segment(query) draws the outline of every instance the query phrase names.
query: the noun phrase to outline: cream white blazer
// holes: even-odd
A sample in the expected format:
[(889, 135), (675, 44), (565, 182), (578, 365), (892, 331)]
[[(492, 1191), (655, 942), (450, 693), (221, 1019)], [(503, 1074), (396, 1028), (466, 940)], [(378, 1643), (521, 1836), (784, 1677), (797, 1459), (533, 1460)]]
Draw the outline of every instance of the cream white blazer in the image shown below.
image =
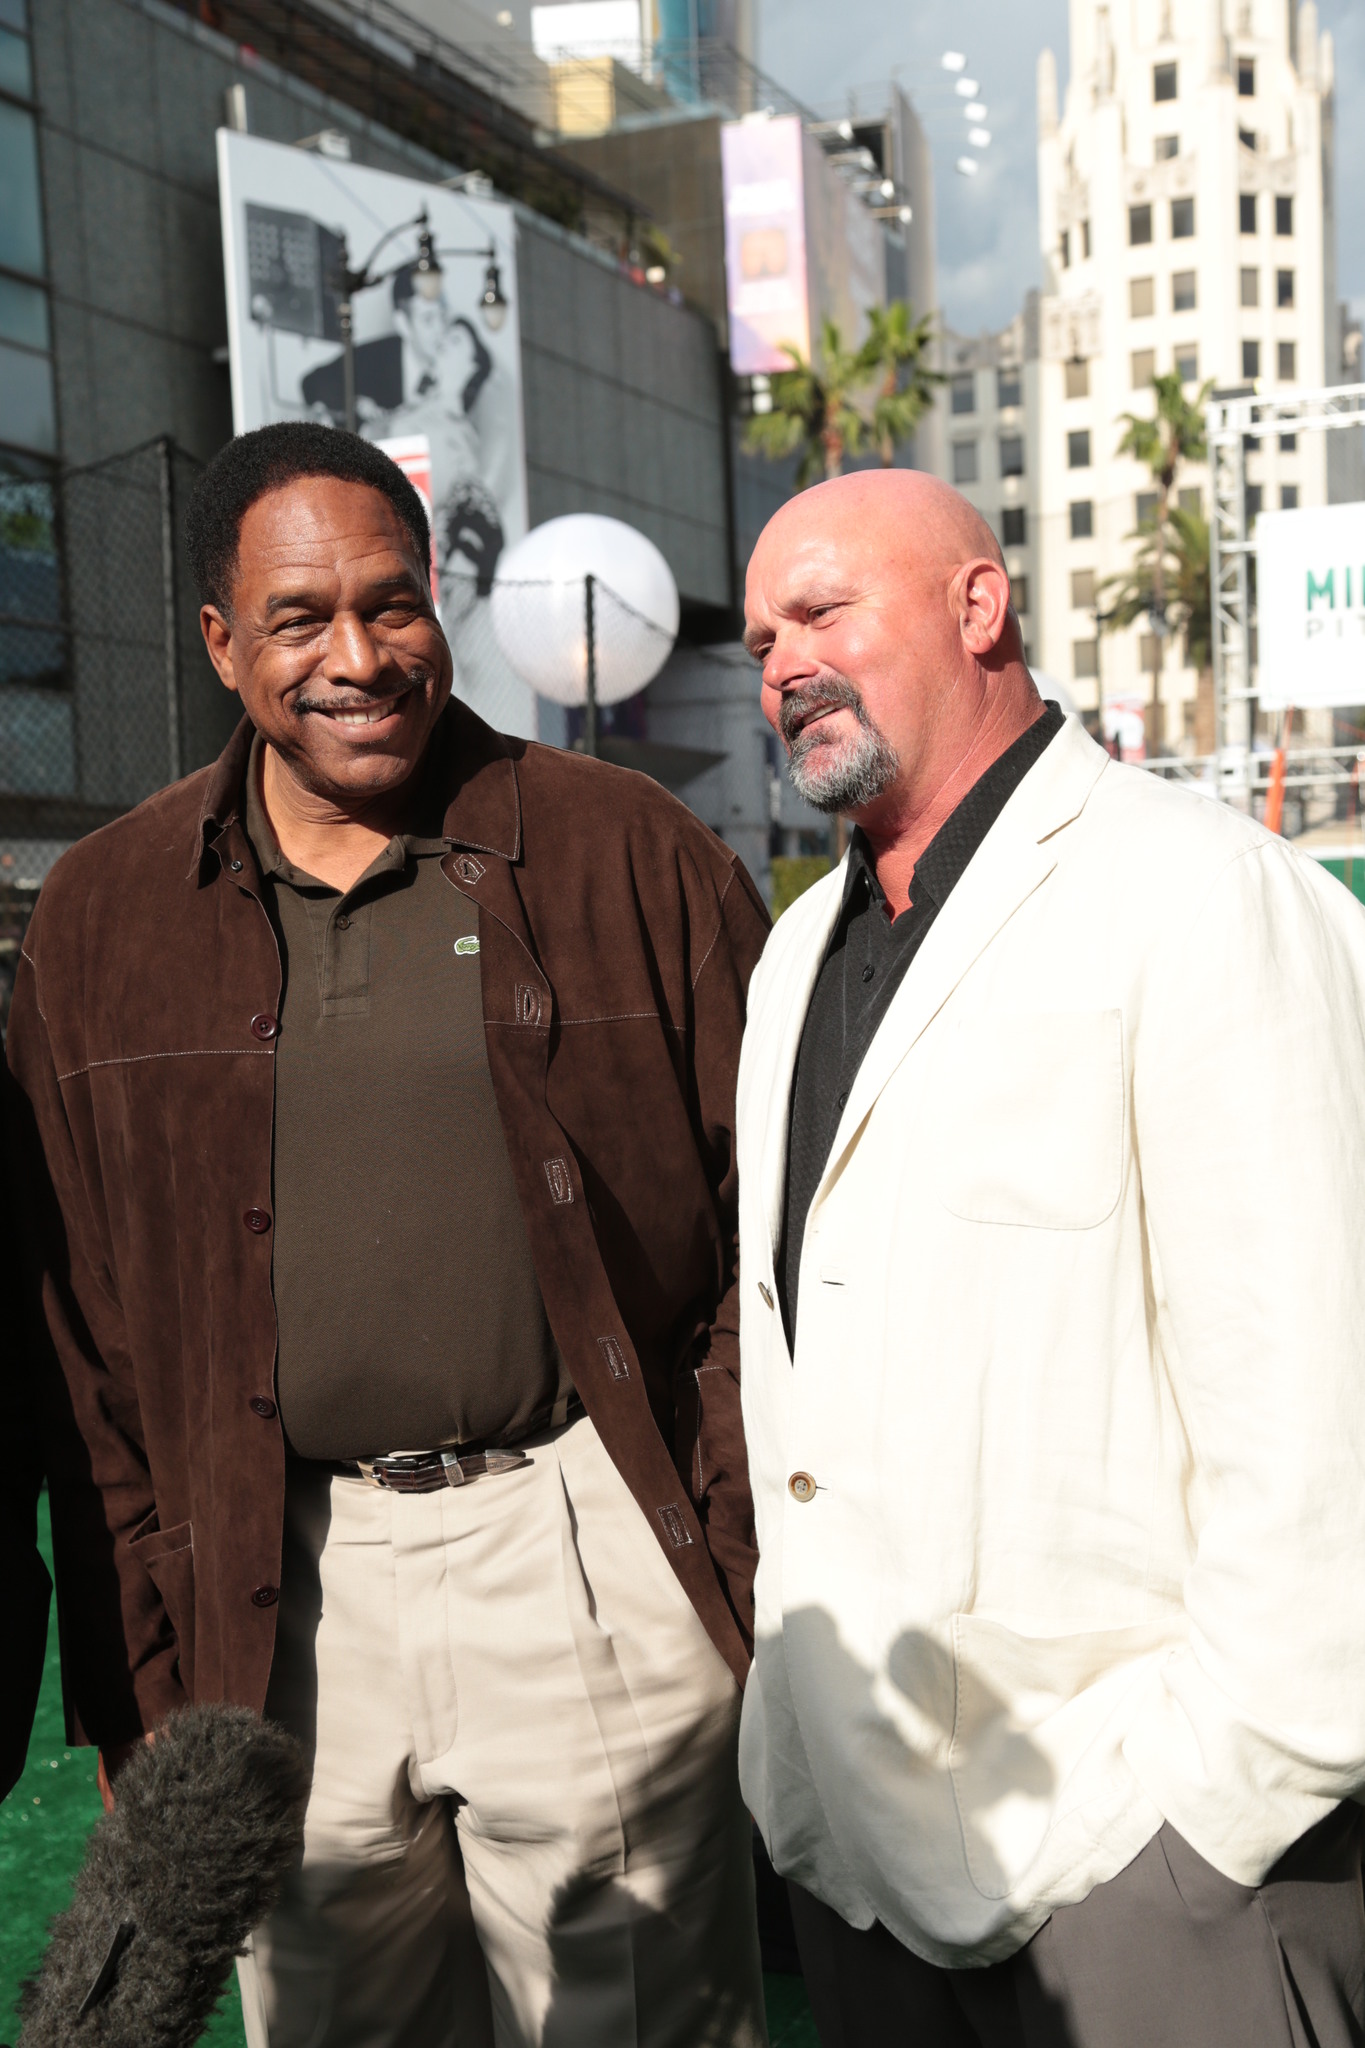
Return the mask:
[(1108, 758), (1071, 719), (1018, 786), (931, 929), (863, 1062), (811, 1208), (802, 1250), (795, 1359), (773, 1305), (793, 1064), (810, 994), (841, 901), (842, 868), (801, 898), (775, 927), (753, 982), (739, 1085), (743, 1400), (759, 1537), (756, 1660), (743, 1704), (741, 1782), (776, 1864), (860, 1927), (878, 1918), (918, 1955), (949, 1966), (995, 1961), (1131, 1860), (1165, 1818), (1228, 1877), (1254, 1885), (1300, 1833), (1365, 1784), (1365, 914), (1339, 882), (1243, 817)]

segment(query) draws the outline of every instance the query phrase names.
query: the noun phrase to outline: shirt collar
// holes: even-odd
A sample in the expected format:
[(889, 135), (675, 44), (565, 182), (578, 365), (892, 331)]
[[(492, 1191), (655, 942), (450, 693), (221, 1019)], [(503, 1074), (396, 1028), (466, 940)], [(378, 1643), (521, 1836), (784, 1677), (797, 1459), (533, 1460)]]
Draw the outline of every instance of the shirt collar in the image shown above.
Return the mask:
[[(950, 814), (916, 863), (912, 886), (916, 897), (926, 894), (941, 909), (1015, 789), (1066, 722), (1058, 704), (1048, 701), (1041, 716), (990, 765)], [(841, 912), (846, 916), (865, 877), (873, 905), (885, 907), (885, 895), (877, 878), (870, 844), (860, 828), (855, 827), (850, 841)]]

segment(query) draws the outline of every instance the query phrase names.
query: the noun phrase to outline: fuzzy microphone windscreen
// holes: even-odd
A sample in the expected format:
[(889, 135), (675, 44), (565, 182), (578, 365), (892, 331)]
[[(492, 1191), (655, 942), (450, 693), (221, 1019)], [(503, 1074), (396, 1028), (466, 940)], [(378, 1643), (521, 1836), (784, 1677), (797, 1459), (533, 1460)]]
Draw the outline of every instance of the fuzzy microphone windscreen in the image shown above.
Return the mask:
[(118, 1776), (114, 1810), (95, 1826), (70, 1907), (56, 1919), (42, 1966), (22, 1997), (19, 2048), (179, 2048), (200, 2041), (241, 1944), (274, 1904), (285, 1873), (301, 1854), (302, 1822), (310, 1771), (294, 1738), (243, 1707), (199, 1704), (173, 1715)]

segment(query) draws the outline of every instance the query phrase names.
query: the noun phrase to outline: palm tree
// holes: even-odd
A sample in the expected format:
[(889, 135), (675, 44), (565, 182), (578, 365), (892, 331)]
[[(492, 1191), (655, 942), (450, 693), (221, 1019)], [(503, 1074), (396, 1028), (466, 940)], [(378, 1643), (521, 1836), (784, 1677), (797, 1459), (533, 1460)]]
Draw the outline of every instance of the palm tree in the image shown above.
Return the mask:
[[(1166, 535), (1171, 496), (1181, 463), (1201, 461), (1207, 456), (1203, 408), (1213, 380), (1203, 385), (1193, 402), (1186, 398), (1179, 372), (1173, 371), (1154, 377), (1155, 415), (1122, 414), (1125, 428), (1117, 453), (1131, 455), (1147, 466), (1157, 487), (1157, 506), (1150, 532)], [(1162, 742), (1160, 688), (1162, 650), (1167, 620), (1164, 544), (1152, 550), (1148, 611), (1153, 629), (1154, 653), (1148, 728), (1149, 745), (1156, 752)]]
[(868, 335), (856, 351), (846, 348), (838, 324), (827, 318), (822, 323), (819, 350), (811, 363), (791, 343), (782, 346), (793, 367), (773, 374), (770, 386), (771, 410), (753, 415), (745, 427), (744, 446), (751, 452), (779, 461), (799, 452), (798, 487), (843, 473), (844, 463), (870, 443), (887, 467), (932, 403), (935, 388), (946, 380), (924, 361), (931, 340), (933, 315), (915, 321), (907, 303), (895, 300), (889, 307), (868, 309)]
[(777, 461), (800, 452), (796, 483), (801, 490), (819, 478), (840, 476), (846, 456), (859, 453), (869, 428), (857, 401), (860, 388), (868, 374), (856, 351), (845, 349), (837, 323), (827, 318), (822, 323), (820, 350), (814, 362), (808, 362), (795, 345), (782, 345), (794, 367), (774, 373), (771, 379), (771, 411), (755, 414), (746, 424), (744, 445), (750, 451)]
[(869, 330), (858, 357), (869, 373), (881, 375), (873, 400), (870, 421), (871, 436), (884, 467), (892, 466), (897, 447), (909, 439), (934, 400), (936, 388), (946, 381), (944, 374), (929, 368), (925, 359), (932, 340), (934, 315), (926, 315), (914, 322), (909, 304), (898, 299), (885, 308), (869, 308)]
[(1216, 748), (1212, 678), (1212, 603), (1209, 524), (1200, 511), (1169, 504), (1164, 524), (1146, 526), (1130, 537), (1140, 543), (1129, 573), (1109, 580), (1101, 588), (1100, 597), (1111, 601), (1099, 614), (1102, 631), (1130, 627), (1142, 614), (1151, 614), (1158, 603), (1164, 608), (1164, 619), (1184, 638), (1186, 663), (1198, 671), (1195, 723), (1196, 752), (1210, 755)]

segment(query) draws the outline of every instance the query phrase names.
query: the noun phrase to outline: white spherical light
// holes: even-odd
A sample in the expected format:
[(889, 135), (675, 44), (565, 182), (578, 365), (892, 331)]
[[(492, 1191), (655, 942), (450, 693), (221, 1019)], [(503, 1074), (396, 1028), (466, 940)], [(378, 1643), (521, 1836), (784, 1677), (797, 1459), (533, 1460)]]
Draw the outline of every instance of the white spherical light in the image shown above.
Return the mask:
[(515, 673), (540, 695), (570, 707), (585, 704), (587, 688), (586, 577), (594, 577), (594, 665), (597, 702), (606, 706), (632, 696), (658, 673), (674, 643), (680, 617), (676, 582), (660, 550), (638, 530), (610, 517), (587, 513), (562, 516), (540, 524), (499, 558), (491, 599), (492, 622), (499, 645)]

